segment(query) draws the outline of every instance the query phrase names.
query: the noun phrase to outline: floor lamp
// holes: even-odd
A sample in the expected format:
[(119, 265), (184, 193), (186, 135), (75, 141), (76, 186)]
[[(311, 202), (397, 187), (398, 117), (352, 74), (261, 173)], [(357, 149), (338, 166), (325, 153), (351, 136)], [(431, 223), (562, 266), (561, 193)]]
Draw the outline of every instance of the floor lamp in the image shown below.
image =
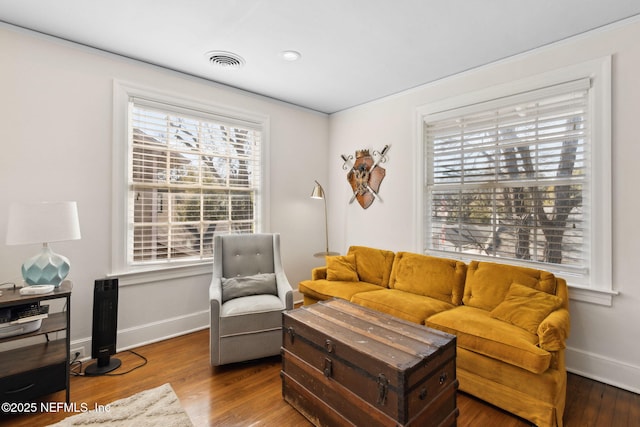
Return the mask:
[(322, 186), (315, 180), (315, 185), (313, 189), (312, 193), (310, 197), (314, 199), (322, 199), (324, 202), (324, 207), (325, 229), (325, 252), (319, 252), (314, 254), (314, 257), (324, 257), (328, 255), (339, 255), (339, 253), (329, 251), (328, 236), (328, 230), (327, 209), (325, 193)]

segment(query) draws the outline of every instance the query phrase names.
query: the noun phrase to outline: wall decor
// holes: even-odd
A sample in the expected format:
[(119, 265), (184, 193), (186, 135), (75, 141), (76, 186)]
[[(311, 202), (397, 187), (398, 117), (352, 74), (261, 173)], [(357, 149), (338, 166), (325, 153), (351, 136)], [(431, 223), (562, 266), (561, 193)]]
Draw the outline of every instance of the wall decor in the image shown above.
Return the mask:
[(357, 150), (355, 160), (352, 164), (353, 156), (340, 155), (343, 161), (343, 170), (348, 170), (347, 180), (351, 186), (353, 193), (349, 203), (350, 205), (356, 199), (363, 209), (367, 209), (373, 202), (376, 199), (382, 200), (378, 194), (380, 185), (386, 174), (386, 170), (379, 163), (385, 163), (387, 159), (386, 155), (390, 148), (390, 146), (386, 144), (380, 152), (376, 151), (371, 155), (368, 149)]

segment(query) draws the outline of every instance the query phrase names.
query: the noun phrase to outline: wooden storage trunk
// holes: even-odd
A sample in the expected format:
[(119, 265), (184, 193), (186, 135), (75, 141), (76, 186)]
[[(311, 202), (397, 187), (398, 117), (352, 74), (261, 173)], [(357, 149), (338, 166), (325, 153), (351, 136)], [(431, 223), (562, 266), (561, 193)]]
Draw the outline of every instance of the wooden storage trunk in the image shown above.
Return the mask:
[(456, 393), (458, 385), (455, 362), (456, 350), (455, 336), (406, 321), (338, 299), (333, 299), (283, 313), (283, 344), (282, 391), (284, 399), (317, 426), (355, 425), (360, 426), (442, 426), (455, 425), (458, 412), (456, 405)]

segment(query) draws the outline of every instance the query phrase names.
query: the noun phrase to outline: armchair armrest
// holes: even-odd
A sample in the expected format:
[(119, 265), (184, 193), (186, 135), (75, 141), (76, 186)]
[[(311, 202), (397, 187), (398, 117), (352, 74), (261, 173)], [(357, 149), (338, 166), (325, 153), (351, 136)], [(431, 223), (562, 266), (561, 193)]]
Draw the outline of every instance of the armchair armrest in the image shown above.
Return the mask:
[(222, 289), (221, 278), (213, 276), (209, 289), (210, 309), (210, 359), (212, 363), (217, 365), (220, 361), (219, 348), (218, 344), (220, 339), (220, 313), (222, 302)]
[(566, 348), (565, 340), (569, 337), (570, 327), (570, 318), (569, 311), (565, 308), (561, 308), (551, 313), (542, 321), (537, 330), (539, 339), (539, 344), (540, 348), (550, 351), (556, 351)]
[(317, 267), (312, 269), (312, 280), (317, 280), (326, 279), (327, 275), (327, 267), (325, 266), (320, 266), (322, 267)]
[(293, 309), (293, 290), (283, 270), (276, 273), (276, 281), (278, 293), (278, 296), (281, 300), (286, 310), (290, 310)]
[(222, 282), (220, 277), (213, 277), (209, 289), (209, 296), (210, 302), (218, 301), (218, 305), (221, 305), (222, 299)]

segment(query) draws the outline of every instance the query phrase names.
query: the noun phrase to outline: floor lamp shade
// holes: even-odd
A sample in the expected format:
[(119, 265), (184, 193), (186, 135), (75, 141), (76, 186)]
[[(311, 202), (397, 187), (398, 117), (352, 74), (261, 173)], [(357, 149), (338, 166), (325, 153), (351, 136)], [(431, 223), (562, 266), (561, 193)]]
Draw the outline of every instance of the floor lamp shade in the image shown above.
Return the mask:
[(41, 252), (25, 262), (22, 267), (22, 274), (25, 282), (31, 285), (53, 284), (58, 287), (69, 271), (70, 265), (68, 258), (53, 252), (49, 246), (50, 242), (77, 240), (81, 238), (76, 202), (35, 202), (33, 203), (11, 203), (9, 211), (9, 218), (7, 227), (6, 244), (11, 245), (42, 244)]

